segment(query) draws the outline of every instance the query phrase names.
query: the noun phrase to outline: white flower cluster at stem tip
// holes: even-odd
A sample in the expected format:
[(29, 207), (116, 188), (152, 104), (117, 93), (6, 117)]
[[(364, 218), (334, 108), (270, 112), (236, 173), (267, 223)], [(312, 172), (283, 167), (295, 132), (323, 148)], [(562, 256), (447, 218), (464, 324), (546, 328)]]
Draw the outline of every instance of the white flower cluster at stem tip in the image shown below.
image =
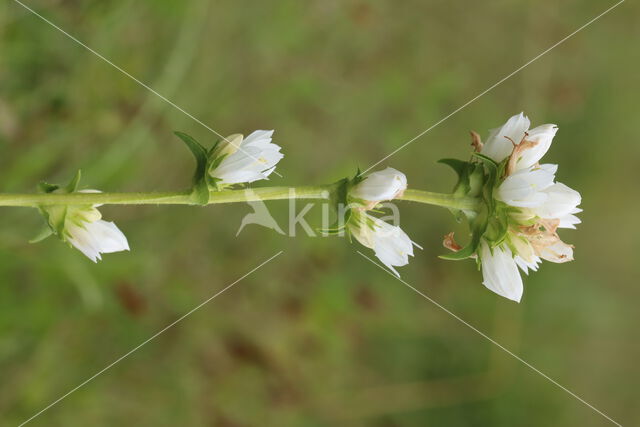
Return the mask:
[(479, 254), (485, 286), (500, 295), (519, 302), (523, 293), (523, 282), (517, 268), (528, 274), (529, 270), (537, 270), (541, 260), (562, 263), (573, 260), (573, 246), (564, 243), (557, 234), (558, 228), (573, 228), (581, 221), (574, 215), (580, 212), (581, 194), (561, 183), (555, 182), (556, 164), (538, 164), (548, 150), (558, 129), (556, 125), (548, 124), (529, 129), (530, 120), (521, 113), (512, 117), (502, 126), (491, 131), (489, 137), (481, 148), (481, 153), (498, 163), (506, 161), (505, 175), (494, 191), (495, 199), (510, 207), (508, 235), (503, 243), (493, 245), (483, 238)]

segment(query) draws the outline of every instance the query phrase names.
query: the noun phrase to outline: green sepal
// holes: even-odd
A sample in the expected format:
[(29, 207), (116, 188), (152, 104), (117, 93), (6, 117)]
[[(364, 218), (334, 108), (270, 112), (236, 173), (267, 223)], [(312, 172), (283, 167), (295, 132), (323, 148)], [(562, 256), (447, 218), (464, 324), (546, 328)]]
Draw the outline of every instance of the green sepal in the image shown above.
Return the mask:
[(480, 160), (486, 165), (490, 167), (495, 168), (497, 169), (498, 165), (494, 160), (487, 156), (483, 154), (476, 152), (472, 152), (472, 156)]
[(217, 168), (227, 155), (228, 154), (223, 154), (223, 155), (215, 157), (216, 156), (208, 156), (206, 167), (207, 174), (210, 175), (210, 172), (214, 171)]
[(458, 159), (448, 158), (444, 158), (437, 161), (438, 163), (444, 164), (451, 167), (457, 174), (460, 179), (467, 169), (469, 162), (463, 161)]
[[(452, 168), (458, 176), (458, 180), (454, 187), (452, 194), (462, 197), (479, 197), (485, 182), (484, 168), (476, 163), (459, 160), (459, 159), (446, 158), (437, 161), (439, 163), (444, 164)], [(449, 210), (453, 215), (456, 221), (460, 223), (466, 217), (471, 221), (476, 215), (472, 212), (464, 211), (459, 209), (449, 208)]]
[(51, 193), (55, 191), (60, 188), (60, 186), (56, 184), (51, 184), (44, 181), (41, 181), (38, 185), (38, 190), (43, 193)]
[(187, 146), (196, 159), (196, 169), (192, 180), (193, 184), (190, 196), (191, 201), (195, 204), (204, 205), (208, 204), (209, 200), (209, 188), (207, 180), (207, 174), (208, 152), (200, 143), (190, 136), (182, 132), (176, 131), (173, 133), (180, 138)]
[(74, 176), (65, 188), (66, 193), (71, 193), (76, 192), (80, 182), (81, 176), (81, 170), (78, 170)]
[(39, 233), (33, 238), (28, 242), (30, 243), (37, 243), (42, 241), (54, 234), (54, 232), (48, 224), (44, 226), (43, 226)]
[(212, 147), (207, 151), (207, 156), (209, 160), (213, 159), (216, 155), (216, 150), (221, 142), (221, 140), (216, 140), (216, 141)]
[(349, 186), (352, 187), (358, 184), (363, 181), (366, 177), (363, 176), (361, 171), (360, 170), (359, 166), (354, 177), (350, 180), (349, 181)]

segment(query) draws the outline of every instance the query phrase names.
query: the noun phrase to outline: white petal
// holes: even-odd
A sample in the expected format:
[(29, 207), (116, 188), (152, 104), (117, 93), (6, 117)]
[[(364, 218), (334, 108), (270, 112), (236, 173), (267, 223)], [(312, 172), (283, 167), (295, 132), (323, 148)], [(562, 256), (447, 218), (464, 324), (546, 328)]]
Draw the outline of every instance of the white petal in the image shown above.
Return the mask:
[(268, 145), (271, 141), (274, 130), (256, 130), (244, 139), (243, 144), (247, 146), (264, 146)]
[(104, 253), (110, 253), (128, 250), (130, 250), (126, 236), (122, 232), (113, 222), (108, 222), (103, 220), (99, 220), (94, 222), (86, 224), (85, 226), (88, 231), (97, 241), (99, 248), (99, 252)]
[(516, 170), (528, 168), (538, 163), (547, 152), (558, 129), (556, 125), (552, 124), (546, 124), (537, 127), (527, 132), (528, 134), (526, 140), (536, 143), (534, 146), (522, 152), (521, 156), (516, 164)]
[(560, 222), (558, 226), (560, 228), (565, 228), (576, 229), (575, 225), (580, 224), (581, 220), (576, 216), (572, 214), (567, 214), (569, 215), (565, 215), (558, 218)]
[(516, 263), (508, 247), (498, 247), (494, 248), (492, 253), (487, 243), (483, 240), (481, 243), (481, 257), (483, 277), (483, 284), (490, 290), (502, 296), (517, 302), (521, 300), (523, 289), (523, 283)]
[(540, 257), (548, 261), (556, 263), (561, 263), (568, 262), (573, 260), (573, 247), (561, 241), (558, 241), (552, 245), (544, 247), (540, 252)]
[(542, 191), (548, 196), (546, 201), (540, 206), (534, 209), (535, 213), (542, 218), (552, 219), (553, 218), (560, 218), (575, 212), (574, 211), (581, 202), (581, 197), (580, 193), (561, 183), (557, 183), (550, 186)]
[[(210, 172), (213, 177), (221, 179), (222, 183), (230, 184), (241, 183), (247, 183), (266, 178), (273, 171), (275, 166), (284, 156), (280, 151), (281, 147), (264, 138), (260, 139), (254, 136), (252, 140), (247, 144), (243, 144), (239, 150), (228, 156), (223, 159), (216, 169)], [(272, 131), (256, 131), (250, 137), (258, 132), (263, 132), (262, 137), (267, 134), (271, 135)]]
[(389, 224), (364, 212), (355, 214), (357, 216), (350, 219), (348, 226), (351, 233), (362, 245), (373, 249), (377, 258), (397, 276), (400, 277), (394, 267), (404, 266), (409, 262), (408, 257), (413, 255), (413, 245), (417, 246), (400, 227)]
[(96, 240), (84, 227), (68, 222), (65, 227), (65, 231), (67, 234), (67, 240), (77, 249), (94, 262), (100, 259), (99, 246)]
[(403, 266), (408, 264), (408, 257), (413, 255), (413, 243), (406, 233), (400, 227), (391, 225), (375, 218), (376, 227), (373, 233), (373, 239), (375, 255), (380, 261), (388, 267), (399, 277), (399, 275), (393, 267)]
[(521, 113), (512, 117), (500, 128), (493, 129), (485, 142), (481, 153), (486, 155), (497, 162), (500, 162), (509, 156), (513, 150), (513, 143), (518, 144), (524, 136), (530, 125), (529, 119)]
[(518, 171), (512, 175), (507, 177), (498, 189), (497, 198), (512, 206), (533, 208), (542, 205), (547, 199), (549, 195), (542, 191), (552, 185), (555, 178), (554, 174), (557, 169), (557, 165), (543, 165), (539, 168), (533, 168)]
[(361, 182), (354, 187), (351, 191), (351, 196), (368, 201), (378, 201), (391, 200), (395, 198), (407, 188), (407, 180), (405, 174), (395, 169), (389, 167), (383, 170), (371, 173)]

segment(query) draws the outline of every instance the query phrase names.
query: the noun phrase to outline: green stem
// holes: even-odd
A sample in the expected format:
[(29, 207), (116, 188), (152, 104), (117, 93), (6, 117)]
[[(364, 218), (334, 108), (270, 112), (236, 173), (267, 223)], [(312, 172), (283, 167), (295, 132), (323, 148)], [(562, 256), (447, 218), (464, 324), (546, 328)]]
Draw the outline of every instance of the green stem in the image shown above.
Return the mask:
[(398, 198), (400, 200), (412, 201), (422, 203), (449, 208), (464, 210), (476, 210), (481, 202), (479, 198), (465, 197), (461, 197), (451, 194), (444, 194), (412, 189), (405, 190), (403, 195)]
[[(83, 193), (79, 192), (66, 194), (60, 193), (16, 194), (0, 194), (0, 206), (14, 206), (35, 207), (39, 205), (141, 205), (146, 204), (187, 205), (194, 204), (190, 198), (190, 191), (179, 191), (175, 192), (123, 193)], [(300, 199), (329, 199), (334, 188), (333, 184), (324, 186), (268, 187), (234, 190), (211, 191), (209, 204), (229, 203), (265, 200)]]
[[(0, 194), (0, 206), (10, 206), (35, 207), (42, 205), (142, 205), (150, 204), (161, 205), (189, 205), (193, 204), (188, 191), (179, 191), (175, 192), (125, 193), (83, 193), (79, 192), (66, 194), (60, 193), (15, 194)], [(233, 190), (211, 191), (209, 204), (231, 203), (255, 201), (298, 199), (321, 199), (328, 200), (339, 188), (339, 184), (318, 186), (278, 187), (267, 187)], [(479, 199), (460, 197), (449, 194), (444, 194), (408, 189), (398, 200), (412, 201), (449, 208), (473, 210), (478, 207)]]

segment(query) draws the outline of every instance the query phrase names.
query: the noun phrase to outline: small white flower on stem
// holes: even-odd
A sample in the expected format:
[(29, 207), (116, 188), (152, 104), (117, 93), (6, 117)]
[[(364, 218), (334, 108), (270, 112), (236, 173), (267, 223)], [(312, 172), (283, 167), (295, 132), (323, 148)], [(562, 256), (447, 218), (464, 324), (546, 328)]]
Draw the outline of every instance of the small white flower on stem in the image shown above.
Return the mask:
[(413, 256), (413, 246), (422, 248), (414, 243), (400, 227), (389, 224), (364, 212), (354, 212), (347, 225), (350, 233), (353, 236), (364, 246), (373, 249), (377, 258), (397, 276), (401, 277), (394, 267), (400, 267), (408, 264), (409, 260), (409, 256)]
[[(73, 246), (94, 262), (101, 260), (101, 254), (130, 250), (127, 238), (113, 222), (104, 221), (100, 212), (97, 208), (99, 204), (93, 205), (62, 205), (40, 206), (41, 211), (45, 214), (51, 232), (57, 234), (59, 238)], [(97, 193), (101, 191), (91, 189), (78, 191), (80, 193)]]
[(249, 183), (267, 178), (275, 169), (276, 165), (284, 156), (280, 151), (281, 147), (271, 142), (274, 130), (256, 130), (244, 139), (242, 135), (237, 134), (229, 136), (221, 144), (216, 154), (218, 156), (224, 156), (218, 165), (209, 172), (212, 177), (218, 179), (221, 184), (230, 184)]
[(407, 187), (407, 179), (405, 174), (391, 167), (387, 167), (386, 169), (369, 174), (361, 182), (357, 184), (351, 189), (350, 194), (352, 197), (366, 201), (372, 207), (379, 202), (384, 201), (392, 200), (402, 195)]

